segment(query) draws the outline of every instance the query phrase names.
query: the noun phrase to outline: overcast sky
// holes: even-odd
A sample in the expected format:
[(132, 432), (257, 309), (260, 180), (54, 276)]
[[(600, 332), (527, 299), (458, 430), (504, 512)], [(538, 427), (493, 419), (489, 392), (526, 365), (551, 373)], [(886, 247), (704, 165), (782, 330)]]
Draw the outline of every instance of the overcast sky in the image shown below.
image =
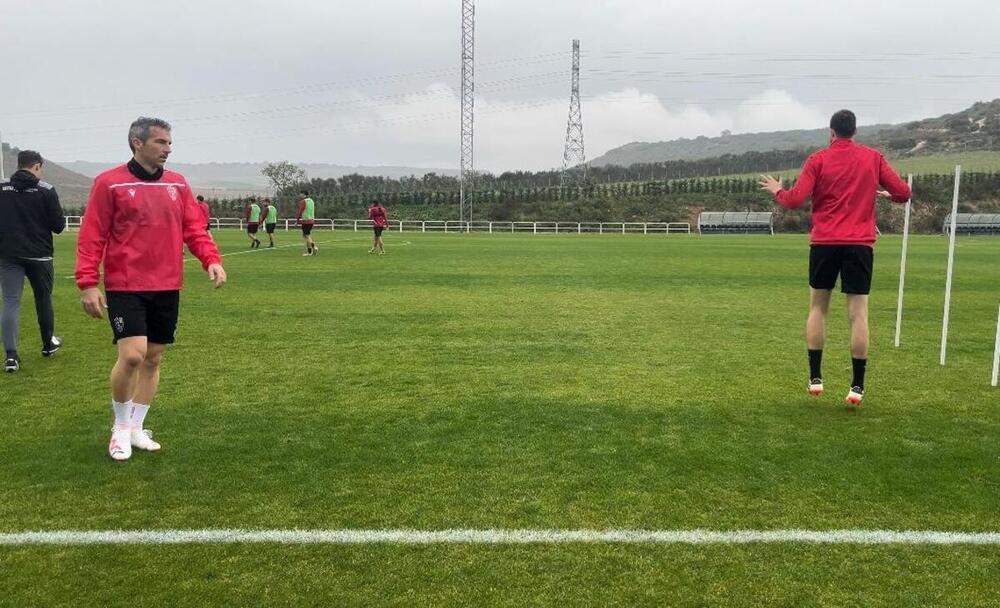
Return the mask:
[[(137, 115), (158, 115), (174, 124), (174, 162), (292, 161), (458, 168), (461, 0), (269, 1), (176, 0), (172, 2), (48, 0), (0, 0), (0, 47), (4, 76), (0, 91), (0, 133), (16, 147), (37, 149), (50, 159), (118, 162), (128, 157), (126, 127)], [(854, 108), (862, 123), (899, 122), (961, 110), (977, 101), (1000, 97), (1000, 4), (992, 0), (954, 0), (927, 8), (915, 2), (837, 0), (828, 2), (723, 0), (704, 2), (557, 0), (478, 0), (476, 8), (476, 167), (488, 171), (561, 167), (569, 100), (571, 39), (582, 40), (581, 89), (586, 153), (588, 160), (627, 142), (824, 126), (830, 114), (841, 107)]]

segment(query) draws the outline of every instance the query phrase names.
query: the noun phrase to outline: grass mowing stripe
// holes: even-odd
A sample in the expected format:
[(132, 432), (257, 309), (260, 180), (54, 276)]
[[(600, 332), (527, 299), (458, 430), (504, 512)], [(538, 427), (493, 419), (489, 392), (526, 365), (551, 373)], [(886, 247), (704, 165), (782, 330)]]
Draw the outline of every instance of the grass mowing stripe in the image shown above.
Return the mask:
[(884, 545), (897, 544), (922, 545), (1000, 545), (1000, 532), (970, 533), (966, 532), (869, 530), (751, 530), (717, 531), (696, 529), (690, 530), (626, 530), (485, 529), (416, 530), (412, 529), (354, 530), (309, 530), (179, 529), (175, 530), (124, 530), (78, 531), (72, 530), (0, 533), (0, 545), (166, 544), (244, 543), (301, 544), (391, 544), (414, 545), (437, 544), (554, 544), (579, 543), (656, 544), (696, 544), (798, 543)]

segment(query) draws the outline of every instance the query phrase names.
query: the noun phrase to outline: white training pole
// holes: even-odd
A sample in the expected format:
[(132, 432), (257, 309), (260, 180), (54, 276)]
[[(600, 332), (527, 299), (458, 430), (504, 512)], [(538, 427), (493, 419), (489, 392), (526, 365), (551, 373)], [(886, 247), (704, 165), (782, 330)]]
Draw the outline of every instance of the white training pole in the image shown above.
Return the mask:
[(944, 310), (940, 356), (940, 365), (945, 366), (950, 303), (953, 271), (953, 264), (956, 233), (957, 210), (959, 194), (961, 169), (961, 165), (956, 165), (955, 174), (952, 210), (950, 228), (949, 251), (947, 267)]
[(994, 387), (998, 386), (998, 371), (1000, 371), (1000, 311), (998, 311), (997, 331), (996, 336), (992, 375), (992, 386)]
[(906, 203), (905, 207), (904, 226), (902, 245), (899, 282), (897, 302), (896, 327), (895, 330), (895, 347), (899, 347), (900, 343), (902, 309), (905, 275), (908, 236), (912, 195), (913, 177), (911, 173), (908, 177), (908, 185), (911, 191), (911, 197)]

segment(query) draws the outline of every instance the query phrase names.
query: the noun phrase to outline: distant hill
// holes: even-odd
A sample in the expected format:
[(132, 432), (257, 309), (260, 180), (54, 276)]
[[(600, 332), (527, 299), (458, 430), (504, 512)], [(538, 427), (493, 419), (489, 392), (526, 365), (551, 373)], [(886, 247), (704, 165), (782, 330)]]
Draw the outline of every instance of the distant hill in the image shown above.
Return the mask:
[[(64, 207), (75, 208), (82, 206), (85, 201), (91, 187), (92, 179), (87, 176), (68, 169), (52, 161), (46, 159), (43, 165), (42, 180), (54, 184)], [(10, 144), (3, 142), (3, 155), (4, 175), (9, 178), (16, 170), (16, 156), (20, 150), (16, 147), (11, 148)]]
[[(198, 164), (168, 163), (168, 167), (183, 174), (197, 191), (221, 190), (228, 193), (249, 192), (263, 192), (270, 186), (269, 181), (260, 173), (267, 163), (212, 163)], [(294, 163), (306, 172), (309, 178), (331, 179), (354, 173), (370, 176), (383, 176), (397, 178), (413, 175), (420, 176), (432, 172), (442, 175), (454, 176), (458, 174), (457, 170), (390, 166), (349, 166), (314, 163)], [(64, 167), (85, 175), (92, 177), (109, 167), (109, 163), (99, 163), (84, 161), (62, 162)]]
[[(980, 102), (963, 111), (938, 117), (896, 125), (875, 125), (859, 127), (858, 140), (878, 147), (894, 157), (940, 153), (1000, 149), (1000, 98), (989, 102)], [(613, 149), (591, 161), (590, 166), (616, 165), (626, 167), (636, 164), (653, 163), (677, 160), (693, 160), (776, 150), (810, 150), (825, 145), (828, 140), (828, 128), (742, 134), (724, 134), (718, 137), (702, 137), (661, 142), (635, 142)]]

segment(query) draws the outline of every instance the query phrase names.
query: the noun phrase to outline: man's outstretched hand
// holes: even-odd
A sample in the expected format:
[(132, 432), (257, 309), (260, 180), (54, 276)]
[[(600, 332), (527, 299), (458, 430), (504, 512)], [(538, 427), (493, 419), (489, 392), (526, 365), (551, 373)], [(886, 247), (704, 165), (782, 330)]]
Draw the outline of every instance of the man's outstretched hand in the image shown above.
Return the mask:
[(782, 190), (782, 183), (770, 175), (761, 175), (758, 181), (758, 183), (762, 190), (768, 191), (773, 195)]

